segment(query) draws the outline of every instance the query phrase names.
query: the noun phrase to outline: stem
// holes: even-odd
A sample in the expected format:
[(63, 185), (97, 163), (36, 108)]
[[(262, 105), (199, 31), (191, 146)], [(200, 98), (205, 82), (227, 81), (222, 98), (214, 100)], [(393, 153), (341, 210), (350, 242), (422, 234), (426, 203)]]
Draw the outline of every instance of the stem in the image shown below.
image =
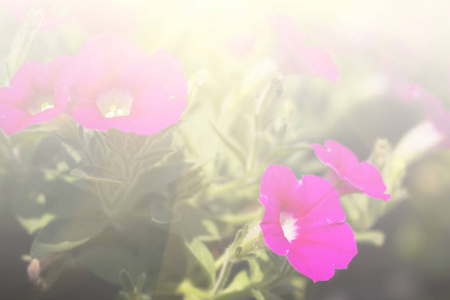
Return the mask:
[(211, 293), (213, 297), (215, 297), (219, 291), (223, 288), (228, 278), (232, 266), (232, 262), (230, 261), (229, 248), (226, 251), (226, 256), (225, 261), (222, 266), (221, 270)]

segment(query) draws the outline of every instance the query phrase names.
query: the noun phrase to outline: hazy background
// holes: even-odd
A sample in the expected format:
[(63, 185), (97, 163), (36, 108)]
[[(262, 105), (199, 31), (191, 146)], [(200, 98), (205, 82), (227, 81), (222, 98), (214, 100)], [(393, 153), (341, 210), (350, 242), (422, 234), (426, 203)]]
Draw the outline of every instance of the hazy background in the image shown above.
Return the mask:
[[(33, 60), (49, 61), (60, 54), (75, 54), (87, 38), (111, 31), (123, 34), (150, 53), (162, 48), (172, 53), (183, 61), (187, 79), (203, 68), (207, 73), (204, 93), (199, 97), (212, 112), (229, 90), (243, 78), (243, 73), (272, 53), (276, 43), (267, 20), (271, 14), (282, 14), (293, 18), (303, 35), (305, 44), (322, 48), (330, 54), (337, 66), (340, 74), (339, 83), (332, 83), (305, 73), (300, 81), (289, 74), (285, 75), (286, 94), (305, 106), (316, 107), (325, 98), (335, 117), (323, 121), (334, 124), (325, 136), (338, 140), (356, 152), (359, 157), (367, 157), (375, 139), (379, 137), (386, 138), (394, 144), (411, 128), (425, 118), (423, 107), (406, 104), (394, 91), (392, 82), (399, 79), (423, 86), (439, 98), (445, 107), (449, 107), (450, 84), (450, 3), (445, 0), (421, 1), (382, 0), (300, 1), (111, 1), (82, 1), (83, 9), (76, 8), (77, 3), (68, 1), (1, 1), (0, 11), (0, 57), (3, 62), (11, 61), (12, 49), (25, 20), (10, 10), (10, 5), (22, 4), (25, 8), (41, 3), (48, 5), (44, 18), (58, 17), (58, 22), (37, 32), (22, 63)], [(358, 254), (347, 270), (339, 272), (331, 281), (311, 285), (309, 299), (345, 300), (374, 299), (447, 299), (450, 292), (450, 258), (448, 251), (450, 244), (450, 206), (448, 197), (450, 190), (450, 156), (446, 148), (433, 152), (410, 168), (406, 181), (411, 197), (377, 222), (376, 228), (386, 232), (386, 244), (380, 248), (368, 245), (360, 245)], [(55, 291), (43, 295), (34, 289), (26, 276), (26, 263), (21, 261), (21, 255), (28, 253), (32, 240), (17, 223), (6, 206), (0, 210), (0, 298), (15, 299), (64, 299), (102, 299), (112, 299), (118, 289), (86, 273), (80, 272), (63, 279)], [(8, 81), (8, 72), (0, 66), (0, 79), (4, 87)], [(63, 283), (76, 281), (76, 285)]]

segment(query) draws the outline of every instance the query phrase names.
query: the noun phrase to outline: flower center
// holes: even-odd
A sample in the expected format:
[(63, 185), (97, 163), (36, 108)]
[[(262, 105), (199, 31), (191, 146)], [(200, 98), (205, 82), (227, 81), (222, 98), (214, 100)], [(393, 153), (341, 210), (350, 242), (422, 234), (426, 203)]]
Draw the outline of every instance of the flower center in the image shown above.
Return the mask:
[(112, 118), (126, 116), (130, 114), (133, 101), (133, 97), (130, 93), (126, 91), (114, 88), (100, 95), (96, 101), (97, 107), (105, 118)]
[(30, 104), (28, 108), (28, 112), (32, 115), (34, 115), (45, 110), (49, 109), (54, 108), (53, 96), (39, 96)]
[(298, 237), (298, 226), (296, 226), (296, 221), (297, 223), (298, 219), (294, 218), (292, 214), (284, 211), (282, 212), (281, 212), (279, 216), (280, 222), (284, 235), (289, 242), (290, 242)]

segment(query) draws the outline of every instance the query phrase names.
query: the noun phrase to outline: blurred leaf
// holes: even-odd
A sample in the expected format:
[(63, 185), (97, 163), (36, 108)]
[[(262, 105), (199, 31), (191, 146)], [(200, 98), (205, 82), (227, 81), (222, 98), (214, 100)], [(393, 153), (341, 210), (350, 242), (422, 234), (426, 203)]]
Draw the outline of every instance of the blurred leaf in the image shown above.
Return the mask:
[(168, 224), (171, 222), (173, 215), (172, 211), (165, 205), (160, 201), (153, 201), (151, 204), (151, 217), (154, 222), (162, 224)]
[(185, 241), (188, 248), (193, 255), (198, 261), (208, 276), (210, 284), (213, 284), (215, 281), (215, 276), (216, 274), (214, 258), (209, 250), (199, 239), (194, 239), (189, 242)]
[(147, 278), (145, 273), (141, 273), (141, 274), (138, 278), (136, 285), (135, 284), (136, 291), (138, 294), (142, 293), (145, 283)]
[(30, 10), (25, 21), (20, 27), (12, 43), (8, 57), (6, 61), (6, 65), (8, 69), (10, 79), (17, 70), (24, 62), (28, 54), (31, 45), (42, 22), (44, 15), (43, 9), (30, 9)]
[(221, 294), (226, 293), (228, 293), (240, 291), (250, 286), (251, 282), (249, 278), (248, 274), (246, 270), (241, 270), (240, 272), (235, 275), (231, 282), (221, 293)]
[(33, 234), (35, 232), (40, 229), (44, 227), (56, 217), (54, 214), (50, 214), (46, 213), (41, 216), (36, 218), (24, 218), (19, 215), (18, 214), (17, 219), (22, 226), (26, 229), (29, 235)]
[(175, 150), (176, 149), (166, 148), (161, 148), (163, 149), (159, 149), (151, 150), (138, 156), (133, 158), (133, 160), (137, 162), (144, 163), (147, 165), (152, 165), (156, 163), (166, 156), (167, 155), (174, 152)]
[(122, 283), (125, 288), (125, 285), (122, 281), (122, 270), (132, 270), (135, 263), (135, 259), (131, 253), (118, 245), (114, 245), (114, 247), (110, 247), (110, 245), (102, 245), (91, 248), (85, 250), (78, 255), (76, 259), (78, 264), (87, 268), (95, 275), (108, 282), (116, 284)]
[(370, 231), (360, 232), (354, 232), (357, 243), (368, 243), (379, 247), (383, 246), (385, 240), (385, 236), (384, 232), (375, 230)]
[(236, 157), (240, 161), (241, 165), (245, 167), (246, 165), (246, 157), (245, 153), (237, 144), (224, 134), (212, 123), (210, 123), (210, 124), (214, 131), (221, 140)]
[(125, 183), (125, 179), (119, 176), (108, 170), (95, 166), (82, 166), (82, 167), (74, 169), (70, 172), (70, 174), (79, 178), (96, 182), (105, 182), (118, 183), (120, 184)]
[(34, 258), (47, 254), (69, 250), (86, 242), (104, 230), (108, 223), (103, 219), (86, 216), (73, 216), (65, 218), (56, 219), (43, 228), (33, 243), (31, 249), (30, 255)]
[(261, 251), (258, 256), (254, 259), (248, 261), (250, 272), (250, 277), (252, 282), (255, 283), (259, 283), (263, 281), (265, 277), (266, 272), (271, 268), (270, 263), (270, 261), (267, 255), (266, 251)]
[(154, 167), (150, 169), (138, 179), (138, 182), (133, 190), (137, 194), (135, 197), (139, 196), (143, 196), (157, 189), (167, 189), (168, 185), (172, 182), (179, 179), (185, 171), (189, 170), (194, 164), (182, 162), (180, 163), (172, 163)]
[(282, 300), (284, 299), (268, 291), (262, 290), (252, 289), (251, 291), (256, 300)]
[(134, 284), (132, 279), (129, 273), (124, 269), (122, 269), (119, 273), (119, 275), (120, 281), (125, 292), (129, 293), (133, 293), (134, 291)]
[(215, 223), (210, 220), (198, 209), (186, 204), (176, 207), (176, 214), (178, 218), (179, 216), (179, 221), (176, 223), (179, 230), (189, 237), (195, 237), (202, 241), (207, 241), (220, 240), (221, 236), (219, 232)]

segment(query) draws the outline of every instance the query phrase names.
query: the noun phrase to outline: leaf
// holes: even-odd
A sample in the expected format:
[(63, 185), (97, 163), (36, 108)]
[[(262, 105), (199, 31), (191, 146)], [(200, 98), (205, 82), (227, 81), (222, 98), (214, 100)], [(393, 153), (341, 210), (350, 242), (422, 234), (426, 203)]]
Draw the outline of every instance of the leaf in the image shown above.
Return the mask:
[(160, 201), (155, 201), (151, 203), (151, 219), (155, 222), (161, 224), (168, 224), (171, 222), (173, 215), (172, 211), (165, 205)]
[(44, 227), (56, 217), (54, 214), (48, 214), (46, 213), (39, 217), (33, 218), (24, 218), (19, 215), (17, 217), (18, 222), (27, 230), (28, 234), (32, 235), (34, 233), (38, 230)]
[[(130, 252), (119, 246), (115, 245), (117, 247), (111, 247), (111, 245), (102, 245), (87, 249), (79, 254), (76, 259), (78, 264), (87, 268), (95, 275), (104, 280), (111, 283), (117, 284), (121, 283), (122, 280), (119, 274), (123, 269), (130, 271), (134, 270), (134, 266), (136, 263), (136, 259)], [(122, 285), (126, 286), (122, 282)]]
[(186, 204), (183, 204), (176, 207), (175, 215), (180, 219), (176, 224), (180, 230), (186, 235), (190, 237), (195, 237), (201, 241), (208, 241), (219, 240), (222, 238), (219, 232), (215, 223), (209, 219), (206, 218), (208, 217), (199, 210), (199, 209)]
[(137, 195), (142, 196), (151, 192), (157, 189), (166, 188), (172, 182), (178, 179), (182, 176), (184, 171), (190, 170), (193, 164), (189, 163), (182, 162), (178, 163), (168, 164), (151, 168), (145, 174), (140, 177), (138, 182), (134, 190), (136, 193), (135, 198)]
[(249, 278), (248, 274), (246, 270), (242, 270), (237, 274), (236, 274), (231, 282), (221, 293), (222, 294), (234, 292), (239, 291), (241, 291), (251, 285), (251, 282)]
[(120, 184), (125, 183), (125, 179), (119, 176), (108, 170), (95, 166), (82, 166), (82, 167), (74, 169), (69, 173), (73, 176), (79, 177), (79, 178), (92, 181), (99, 182), (105, 182), (118, 183)]
[(164, 148), (160, 149), (155, 149), (138, 156), (133, 158), (134, 161), (142, 163), (143, 161), (147, 165), (152, 165), (156, 163), (169, 154), (175, 152), (175, 149), (167, 148)]
[(132, 279), (129, 273), (124, 269), (122, 269), (119, 273), (119, 275), (120, 281), (125, 292), (129, 293), (129, 294), (134, 292), (134, 284)]
[(375, 230), (370, 230), (372, 231), (359, 232), (355, 232), (355, 238), (358, 243), (366, 243), (374, 245), (379, 247), (383, 246), (385, 238), (385, 236), (384, 232)]
[(199, 239), (194, 239), (189, 242), (185, 241), (188, 248), (193, 255), (198, 261), (207, 275), (209, 280), (211, 284), (215, 282), (215, 275), (216, 275), (214, 258), (209, 250)]
[(141, 273), (141, 274), (138, 278), (137, 282), (135, 286), (136, 291), (138, 294), (142, 293), (145, 283), (147, 278), (145, 273)]
[(69, 250), (86, 242), (104, 230), (108, 223), (103, 219), (87, 216), (71, 216), (71, 217), (56, 219), (43, 228), (35, 240), (32, 245), (30, 254), (33, 258), (52, 253)]
[(282, 300), (284, 299), (268, 291), (262, 290), (252, 289), (251, 291), (256, 300)]
[(259, 253), (260, 254), (256, 258), (248, 261), (250, 270), (250, 277), (252, 282), (254, 283), (258, 283), (262, 282), (265, 278), (267, 270), (271, 268), (270, 263), (269, 257), (267, 255), (266, 251), (263, 251)]
[(243, 150), (235, 143), (228, 137), (221, 132), (220, 131), (213, 123), (210, 123), (210, 124), (214, 131), (224, 144), (227, 146), (240, 162), (242, 166), (246, 166), (246, 156)]

